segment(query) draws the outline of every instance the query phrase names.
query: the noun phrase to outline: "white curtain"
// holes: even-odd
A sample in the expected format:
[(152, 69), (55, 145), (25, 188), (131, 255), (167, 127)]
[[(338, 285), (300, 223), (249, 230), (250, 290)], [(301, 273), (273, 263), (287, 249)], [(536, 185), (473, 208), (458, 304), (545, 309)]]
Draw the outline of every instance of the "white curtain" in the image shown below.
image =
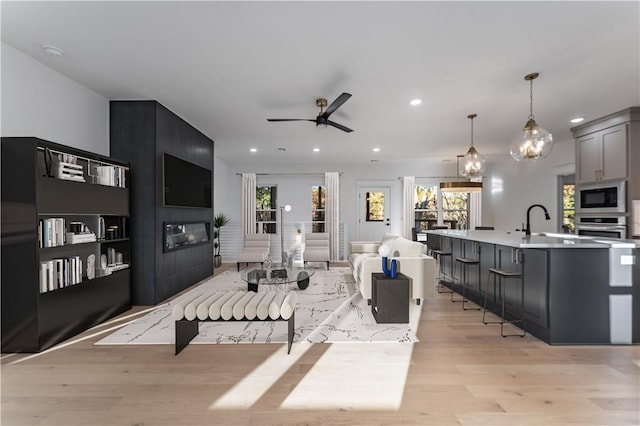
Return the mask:
[[(477, 192), (473, 192), (469, 194), (469, 212), (468, 229), (473, 230), (477, 226), (482, 226), (482, 191)], [(472, 181), (481, 181), (481, 177), (480, 179), (472, 179)]]
[(325, 213), (326, 230), (329, 234), (330, 250), (330, 260), (339, 260), (339, 202), (339, 172), (326, 172), (325, 175), (326, 200)]
[(256, 173), (242, 173), (242, 227), (244, 234), (253, 234), (257, 231), (255, 229), (256, 219)]
[(403, 179), (403, 227), (402, 229), (404, 237), (410, 240), (412, 239), (412, 229), (415, 225), (415, 176), (405, 176)]

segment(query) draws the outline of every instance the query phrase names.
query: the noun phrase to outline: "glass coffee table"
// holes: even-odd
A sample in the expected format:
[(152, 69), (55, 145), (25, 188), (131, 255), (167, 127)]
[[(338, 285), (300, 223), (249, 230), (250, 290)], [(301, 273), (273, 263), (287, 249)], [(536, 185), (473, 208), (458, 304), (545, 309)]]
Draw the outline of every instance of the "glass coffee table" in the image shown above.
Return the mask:
[(260, 285), (282, 285), (286, 287), (292, 283), (296, 283), (301, 290), (305, 290), (309, 286), (310, 277), (314, 274), (315, 270), (311, 269), (296, 267), (274, 267), (267, 269), (251, 268), (241, 271), (241, 279), (247, 283), (249, 291), (257, 292)]

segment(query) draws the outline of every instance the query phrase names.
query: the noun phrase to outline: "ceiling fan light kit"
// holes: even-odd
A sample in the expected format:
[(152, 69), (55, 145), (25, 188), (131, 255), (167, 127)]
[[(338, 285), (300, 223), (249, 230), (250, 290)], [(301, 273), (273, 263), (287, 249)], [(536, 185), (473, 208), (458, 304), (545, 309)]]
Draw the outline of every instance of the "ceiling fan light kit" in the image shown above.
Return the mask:
[(548, 157), (552, 151), (553, 145), (552, 134), (539, 126), (534, 119), (533, 110), (533, 80), (539, 76), (539, 73), (530, 73), (523, 78), (530, 83), (530, 113), (527, 121), (523, 129), (512, 141), (510, 149), (510, 154), (516, 161), (531, 160), (535, 160)]
[[(322, 126), (326, 127), (328, 125), (349, 133), (354, 131), (353, 130), (341, 124), (329, 120), (329, 116), (334, 112), (352, 96), (350, 93), (344, 92), (327, 107), (328, 101), (323, 98), (316, 99), (316, 106), (320, 108), (320, 111), (318, 115), (315, 119), (267, 119), (268, 122), (302, 121), (316, 122), (316, 126)], [(326, 110), (322, 110), (326, 107)]]
[(463, 161), (459, 164), (459, 168), (458, 172), (460, 175), (468, 177), (479, 176), (484, 172), (486, 167), (485, 165), (486, 161), (484, 157), (478, 152), (474, 146), (473, 137), (473, 120), (478, 114), (471, 114), (467, 116), (471, 121), (471, 144), (469, 149), (465, 155)]

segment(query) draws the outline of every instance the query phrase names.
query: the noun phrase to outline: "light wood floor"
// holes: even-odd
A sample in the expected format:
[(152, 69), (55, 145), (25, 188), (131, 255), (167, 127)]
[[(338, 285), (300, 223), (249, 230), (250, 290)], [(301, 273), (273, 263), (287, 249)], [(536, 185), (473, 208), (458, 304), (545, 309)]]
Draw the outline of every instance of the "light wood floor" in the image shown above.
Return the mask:
[[(86, 339), (39, 354), (3, 354), (1, 376), (2, 386), (1, 425), (263, 425), (272, 424), (323, 425), (327, 424), (540, 425), (640, 425), (640, 346), (550, 346), (532, 337), (500, 338), (498, 325), (483, 325), (479, 311), (462, 311), (460, 304), (451, 304), (445, 294), (425, 301), (418, 334), (420, 342), (414, 345), (407, 368), (384, 360), (393, 357), (375, 344), (342, 344), (343, 358), (328, 367), (326, 378), (337, 372), (349, 373), (349, 381), (337, 380), (328, 386), (314, 375), (316, 383), (308, 383), (311, 372), (328, 358), (334, 344), (303, 345), (294, 343), (292, 354), (287, 355), (283, 345), (191, 345), (177, 357), (170, 345), (129, 346), (93, 346), (104, 334), (95, 334), (117, 324), (109, 323), (78, 336)], [(387, 368), (399, 368), (407, 373), (402, 387), (389, 390), (390, 399), (397, 398), (399, 402), (396, 408), (374, 406), (354, 409), (351, 399), (368, 392), (368, 384)], [(215, 408), (217, 403), (233, 392), (239, 382), (246, 391), (266, 386), (264, 395), (255, 397), (247, 408)], [(304, 387), (309, 395), (303, 395), (303, 407), (296, 409), (286, 408), (289, 397)], [(358, 372), (358, 357), (363, 360), (363, 347), (378, 364), (368, 371)], [(316, 401), (333, 395), (334, 389), (341, 389), (339, 400), (329, 407), (317, 407)], [(137, 307), (122, 316), (141, 311), (143, 307)], [(270, 366), (261, 368), (267, 359)]]

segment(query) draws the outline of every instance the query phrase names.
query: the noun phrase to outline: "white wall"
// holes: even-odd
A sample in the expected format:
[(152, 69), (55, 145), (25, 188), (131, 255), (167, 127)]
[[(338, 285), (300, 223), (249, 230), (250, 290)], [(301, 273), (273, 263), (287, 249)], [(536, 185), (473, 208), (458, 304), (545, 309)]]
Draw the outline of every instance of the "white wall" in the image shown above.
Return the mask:
[(532, 209), (530, 215), (532, 232), (562, 232), (558, 227), (558, 176), (573, 173), (575, 166), (575, 146), (573, 140), (555, 144), (552, 154), (546, 159), (533, 162), (516, 162), (506, 155), (504, 161), (497, 162), (489, 167), (486, 173), (487, 177), (483, 186), (483, 225), (494, 225), (496, 229), (513, 230), (522, 227), (522, 223), (526, 222), (526, 211), (531, 204), (541, 204), (547, 208), (551, 217), (549, 221), (544, 220), (544, 212), (538, 208)]
[[(387, 182), (391, 187), (391, 232), (400, 234), (402, 221), (402, 182), (398, 178), (402, 176), (415, 176), (417, 185), (438, 181), (429, 177), (456, 176), (456, 161), (444, 162), (439, 159), (424, 159), (417, 161), (372, 164), (359, 166), (337, 166), (330, 170), (304, 170), (294, 165), (288, 165), (273, 167), (263, 166), (258, 170), (253, 166), (238, 164), (227, 164), (217, 159), (215, 187), (216, 212), (221, 211), (218, 206), (224, 206), (224, 212), (231, 216), (232, 222), (223, 235), (228, 242), (223, 254), (223, 261), (234, 261), (236, 253), (242, 248), (241, 213), (241, 176), (237, 175), (242, 172), (271, 173), (275, 175), (256, 177), (259, 184), (278, 184), (279, 205), (291, 204), (293, 209), (287, 216), (287, 221), (300, 222), (310, 221), (310, 187), (314, 184), (324, 184), (324, 171), (340, 172), (340, 221), (345, 223), (347, 241), (357, 240), (358, 184)], [(497, 229), (514, 230), (526, 221), (526, 210), (532, 203), (544, 204), (553, 219), (545, 222), (543, 212), (538, 209), (532, 210), (531, 223), (533, 232), (557, 231), (558, 190), (557, 185), (558, 174), (572, 173), (574, 160), (574, 144), (572, 140), (561, 143), (557, 143), (550, 157), (533, 163), (518, 163), (508, 156), (491, 160), (487, 170), (483, 193), (483, 225), (493, 226)]]
[[(2, 136), (33, 136), (50, 141), (104, 155), (109, 155), (109, 103), (108, 99), (85, 87), (6, 44), (1, 43), (1, 114), (0, 131)], [(56, 59), (64, 61), (64, 57)]]

